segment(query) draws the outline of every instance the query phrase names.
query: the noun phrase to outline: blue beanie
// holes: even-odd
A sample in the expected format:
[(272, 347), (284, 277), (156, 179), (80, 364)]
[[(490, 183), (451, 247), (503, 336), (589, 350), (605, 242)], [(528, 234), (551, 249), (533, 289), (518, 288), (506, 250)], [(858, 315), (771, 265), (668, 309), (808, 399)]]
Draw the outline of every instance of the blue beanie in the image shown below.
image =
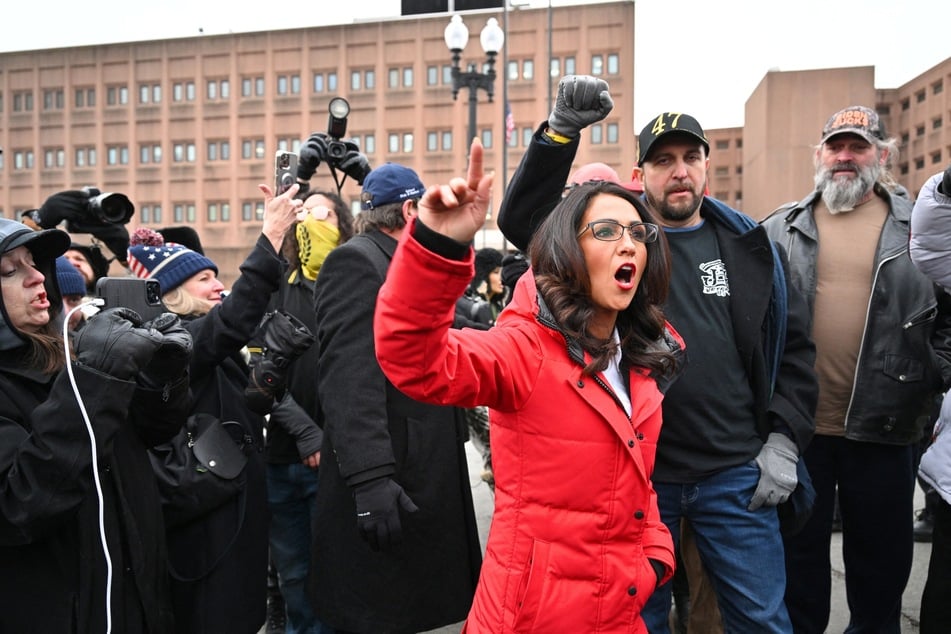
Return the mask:
[[(203, 255), (181, 245), (173, 243), (166, 243), (157, 232), (140, 228), (133, 234), (128, 251), (128, 267), (137, 277), (145, 279), (156, 279), (159, 283), (162, 295), (172, 291), (198, 272), (211, 269), (217, 276), (218, 268), (212, 261)], [(147, 231), (149, 235), (146, 239), (140, 240)]]
[(75, 295), (86, 295), (86, 287), (85, 280), (80, 272), (63, 256), (56, 257), (56, 276), (60, 291), (62, 296)]

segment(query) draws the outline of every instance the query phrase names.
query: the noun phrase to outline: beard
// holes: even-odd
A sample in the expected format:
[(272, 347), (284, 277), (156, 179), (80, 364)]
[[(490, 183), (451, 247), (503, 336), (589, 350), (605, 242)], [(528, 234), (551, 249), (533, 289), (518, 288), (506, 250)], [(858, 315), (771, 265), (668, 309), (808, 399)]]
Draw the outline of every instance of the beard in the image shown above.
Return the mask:
[(854, 177), (833, 175), (833, 169), (825, 166), (820, 166), (815, 177), (815, 185), (827, 207), (832, 214), (836, 214), (851, 211), (871, 192), (881, 173), (882, 167), (877, 161), (865, 167), (861, 167), (853, 162), (835, 164), (836, 169), (848, 168), (854, 171)]
[[(676, 224), (689, 219), (698, 211), (702, 201), (702, 194), (698, 193), (696, 189), (691, 187), (690, 191), (691, 195), (687, 200), (676, 204), (668, 202), (668, 195), (671, 190), (664, 190), (662, 198), (658, 198), (649, 191), (645, 191), (645, 197), (650, 207), (665, 221)], [(672, 187), (678, 191), (682, 191), (683, 185)], [(688, 180), (686, 185), (690, 185)]]

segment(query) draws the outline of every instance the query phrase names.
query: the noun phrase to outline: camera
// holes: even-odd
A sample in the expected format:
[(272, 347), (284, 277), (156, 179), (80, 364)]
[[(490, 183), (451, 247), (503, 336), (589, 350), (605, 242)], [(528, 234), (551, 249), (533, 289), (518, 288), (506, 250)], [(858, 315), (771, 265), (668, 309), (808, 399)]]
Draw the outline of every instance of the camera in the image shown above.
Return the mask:
[(95, 187), (86, 186), (81, 190), (89, 196), (87, 207), (88, 215), (97, 221), (104, 224), (127, 224), (134, 213), (134, 205), (125, 194), (108, 192), (103, 193)]
[(346, 156), (349, 149), (346, 143), (340, 140), (346, 132), (347, 126), (347, 120), (350, 110), (349, 103), (344, 99), (340, 97), (336, 97), (329, 102), (329, 108), (328, 136), (332, 139), (328, 144), (327, 148), (328, 162), (335, 165)]

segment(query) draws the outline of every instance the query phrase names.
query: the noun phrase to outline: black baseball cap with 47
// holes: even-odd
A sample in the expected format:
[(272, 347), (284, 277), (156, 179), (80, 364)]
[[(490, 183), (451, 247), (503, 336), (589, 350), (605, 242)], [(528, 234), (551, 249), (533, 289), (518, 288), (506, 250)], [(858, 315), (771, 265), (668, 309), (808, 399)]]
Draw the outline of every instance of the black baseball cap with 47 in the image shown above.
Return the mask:
[(698, 141), (702, 144), (709, 156), (709, 143), (702, 128), (696, 119), (688, 114), (673, 112), (664, 112), (653, 119), (643, 128), (638, 138), (639, 153), (637, 163), (640, 167), (647, 159), (651, 150), (660, 138), (671, 134), (679, 134), (691, 137)]

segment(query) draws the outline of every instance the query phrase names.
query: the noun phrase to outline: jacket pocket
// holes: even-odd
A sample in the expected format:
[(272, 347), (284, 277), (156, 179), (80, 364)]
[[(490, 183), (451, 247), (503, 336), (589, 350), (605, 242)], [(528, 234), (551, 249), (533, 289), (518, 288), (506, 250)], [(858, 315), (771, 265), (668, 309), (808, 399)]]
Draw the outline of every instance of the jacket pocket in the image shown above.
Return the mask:
[(885, 375), (901, 383), (908, 383), (921, 381), (925, 375), (925, 365), (917, 359), (900, 355), (886, 354), (884, 358), (884, 364), (883, 371)]
[(549, 543), (535, 540), (529, 558), (524, 567), (523, 577), (520, 581), (516, 607), (517, 610), (512, 630), (519, 632), (530, 632), (538, 614), (546, 580), (551, 547)]
[(936, 318), (938, 310), (937, 305), (932, 305), (909, 318), (901, 325), (905, 330), (927, 323), (933, 322)]

